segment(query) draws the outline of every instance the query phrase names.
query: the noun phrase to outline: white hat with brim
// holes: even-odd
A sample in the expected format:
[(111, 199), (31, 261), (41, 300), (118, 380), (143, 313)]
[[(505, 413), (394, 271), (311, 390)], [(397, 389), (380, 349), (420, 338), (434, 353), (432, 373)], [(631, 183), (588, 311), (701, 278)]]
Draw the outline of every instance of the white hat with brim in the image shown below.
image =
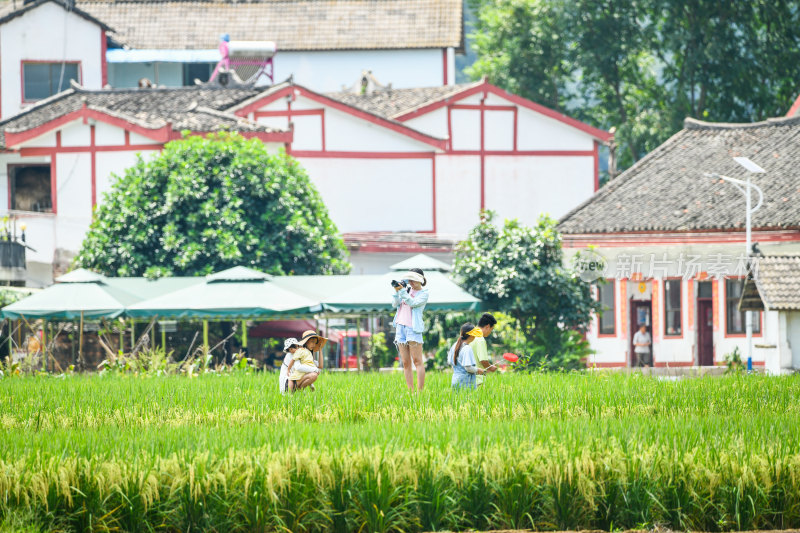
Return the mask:
[(421, 283), (425, 283), (425, 278), (421, 275), (417, 273), (412, 271), (408, 271), (400, 275), (400, 279), (403, 279), (411, 281), (415, 281)]
[(300, 342), (295, 338), (289, 338), (285, 340), (284, 345), (284, 352), (288, 352), (289, 348), (296, 345), (299, 346)]

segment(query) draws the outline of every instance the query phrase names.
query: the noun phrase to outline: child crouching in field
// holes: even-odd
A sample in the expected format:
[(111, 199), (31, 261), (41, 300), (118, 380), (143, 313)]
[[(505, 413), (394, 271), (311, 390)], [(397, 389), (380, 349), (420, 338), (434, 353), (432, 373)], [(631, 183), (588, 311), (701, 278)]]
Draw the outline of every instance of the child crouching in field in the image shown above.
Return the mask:
[(314, 361), (312, 353), (306, 348), (302, 346), (296, 338), (288, 338), (284, 344), (284, 351), (291, 355), (291, 359), (287, 366), (288, 390), (292, 392), (309, 386), (314, 390), (313, 383), (320, 372)]

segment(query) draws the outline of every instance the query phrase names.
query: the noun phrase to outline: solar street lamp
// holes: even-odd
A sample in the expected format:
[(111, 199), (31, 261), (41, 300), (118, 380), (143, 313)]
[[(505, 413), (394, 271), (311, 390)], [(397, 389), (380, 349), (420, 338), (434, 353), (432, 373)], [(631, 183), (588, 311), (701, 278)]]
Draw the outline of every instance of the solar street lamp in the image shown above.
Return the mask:
[[(760, 208), (763, 202), (763, 192), (760, 187), (751, 183), (751, 174), (763, 174), (767, 172), (764, 169), (746, 157), (733, 157), (734, 161), (740, 165), (748, 171), (746, 180), (737, 179), (725, 176), (715, 173), (705, 173), (704, 175), (709, 177), (716, 178), (726, 181), (732, 184), (741, 192), (745, 195), (746, 203), (746, 257), (749, 257), (751, 250), (751, 215)], [(745, 315), (746, 340), (747, 348), (747, 367), (748, 371), (752, 370), (752, 311), (747, 311)], [(751, 189), (755, 189), (759, 196), (759, 200), (755, 207), (752, 207), (751, 193)]]

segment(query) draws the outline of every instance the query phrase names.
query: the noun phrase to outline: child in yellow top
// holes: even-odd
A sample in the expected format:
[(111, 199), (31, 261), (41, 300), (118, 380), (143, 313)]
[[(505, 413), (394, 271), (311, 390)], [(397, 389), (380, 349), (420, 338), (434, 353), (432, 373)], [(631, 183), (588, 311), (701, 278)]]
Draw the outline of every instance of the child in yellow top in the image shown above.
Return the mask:
[(310, 372), (304, 372), (297, 368), (293, 368), (297, 362), (299, 367), (304, 365), (308, 367), (316, 368), (312, 353), (307, 349), (297, 344), (292, 343), (285, 350), (291, 354), (292, 359), (288, 365), (287, 371), (289, 383), (289, 389), (292, 391), (296, 390), (298, 381)]

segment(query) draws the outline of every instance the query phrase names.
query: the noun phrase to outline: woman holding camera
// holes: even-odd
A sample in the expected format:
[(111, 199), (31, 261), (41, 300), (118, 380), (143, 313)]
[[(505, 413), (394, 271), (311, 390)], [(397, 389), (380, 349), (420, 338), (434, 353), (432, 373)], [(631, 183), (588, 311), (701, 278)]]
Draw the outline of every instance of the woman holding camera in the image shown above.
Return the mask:
[(412, 360), (417, 372), (417, 386), (420, 391), (424, 389), (425, 373), (422, 351), (423, 343), (422, 333), (424, 332), (423, 312), (429, 297), (429, 290), (425, 287), (427, 282), (421, 269), (412, 269), (403, 275), (400, 282), (392, 281), (395, 290), (392, 306), (397, 309), (393, 322), (396, 329), (395, 340), (402, 362), (407, 387), (412, 391), (415, 389), (413, 375)]

